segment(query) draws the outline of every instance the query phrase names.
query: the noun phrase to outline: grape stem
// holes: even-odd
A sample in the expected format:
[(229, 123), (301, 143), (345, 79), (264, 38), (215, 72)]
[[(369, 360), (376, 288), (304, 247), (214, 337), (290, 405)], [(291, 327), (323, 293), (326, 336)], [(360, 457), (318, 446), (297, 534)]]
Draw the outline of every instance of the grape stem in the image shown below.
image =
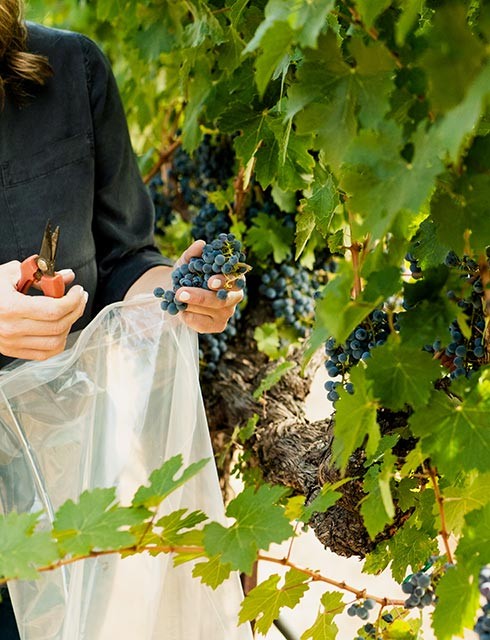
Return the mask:
[(360, 275), (360, 263), (359, 259), (362, 246), (361, 244), (356, 242), (352, 242), (349, 248), (351, 252), (352, 258), (352, 262), (354, 274), (354, 282), (353, 295), (355, 299), (361, 294), (362, 290), (362, 285)]
[(432, 483), (436, 500), (438, 507), (440, 516), (441, 526), (440, 534), (442, 538), (447, 557), (448, 563), (454, 564), (454, 561), (451, 549), (449, 543), (449, 534), (447, 528), (444, 506), (444, 498), (440, 491), (438, 480), (437, 471), (429, 465), (428, 468), (428, 473)]
[(233, 210), (238, 219), (242, 219), (245, 206), (246, 198), (249, 188), (249, 184), (247, 187), (245, 184), (245, 168), (242, 164), (234, 181), (234, 197)]

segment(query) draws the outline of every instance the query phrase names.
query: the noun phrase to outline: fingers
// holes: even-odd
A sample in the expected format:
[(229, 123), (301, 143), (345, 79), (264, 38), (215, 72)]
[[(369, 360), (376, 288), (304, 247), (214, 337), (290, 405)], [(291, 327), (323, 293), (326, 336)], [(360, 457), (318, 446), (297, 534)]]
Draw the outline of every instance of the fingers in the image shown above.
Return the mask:
[(200, 333), (218, 333), (223, 331), (226, 327), (230, 316), (229, 315), (225, 317), (192, 312), (192, 311), (187, 310), (182, 313), (182, 319), (185, 324), (192, 329)]
[[(65, 269), (57, 272), (56, 273), (57, 275), (61, 275), (63, 278), (63, 282), (64, 280), (65, 287), (73, 282), (73, 281), (75, 277), (75, 273), (70, 269)], [(41, 291), (41, 286), (38, 282), (34, 282), (32, 286), (37, 289)]]
[(233, 313), (234, 307), (242, 301), (244, 293), (240, 290), (232, 289), (227, 292), (227, 296), (225, 300), (219, 299), (215, 291), (209, 291), (204, 289), (189, 287), (181, 287), (176, 293), (177, 300), (187, 303), (188, 307), (191, 306), (204, 307), (211, 310), (222, 309), (228, 307), (232, 307), (231, 313)]
[[(0, 353), (9, 357), (33, 360), (44, 360), (64, 350), (67, 338), (72, 326), (83, 314), (87, 303), (88, 295), (81, 286), (75, 285), (62, 298), (52, 298), (44, 296), (31, 296), (20, 293), (15, 289), (20, 277), (20, 262), (14, 261), (0, 266)], [(67, 269), (60, 272), (66, 285), (72, 282), (75, 276), (72, 270)]]
[(33, 320), (46, 321), (58, 321), (68, 315), (73, 313), (81, 304), (85, 305), (86, 301), (86, 293), (81, 286), (75, 285), (61, 298), (52, 298), (44, 296), (30, 296), (18, 294), (20, 296), (17, 302), (19, 316)]

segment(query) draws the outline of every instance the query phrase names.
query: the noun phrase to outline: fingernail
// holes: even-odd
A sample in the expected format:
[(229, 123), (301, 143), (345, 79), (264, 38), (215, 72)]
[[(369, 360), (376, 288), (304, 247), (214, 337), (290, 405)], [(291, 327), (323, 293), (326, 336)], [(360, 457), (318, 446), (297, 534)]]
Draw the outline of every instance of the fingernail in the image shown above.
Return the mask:
[(210, 287), (216, 289), (220, 287), (221, 285), (221, 281), (218, 279), (213, 279), (208, 283)]
[(185, 302), (189, 301), (191, 296), (190, 295), (187, 291), (184, 291), (179, 294), (178, 299), (183, 302)]
[(74, 275), (74, 271), (71, 269), (63, 269), (58, 272), (58, 273), (63, 276), (65, 276)]
[(88, 292), (85, 291), (83, 295), (83, 297), (85, 304), (87, 303), (89, 295)]

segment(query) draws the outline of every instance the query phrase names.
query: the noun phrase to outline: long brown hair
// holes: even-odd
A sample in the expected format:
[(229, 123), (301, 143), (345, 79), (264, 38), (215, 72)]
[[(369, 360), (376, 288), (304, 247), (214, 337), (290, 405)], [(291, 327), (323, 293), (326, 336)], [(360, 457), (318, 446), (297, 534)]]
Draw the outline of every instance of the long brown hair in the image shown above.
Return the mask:
[(0, 0), (0, 106), (4, 103), (7, 92), (11, 94), (17, 103), (23, 103), (29, 94), (28, 87), (30, 83), (43, 85), (52, 74), (52, 70), (47, 59), (43, 56), (26, 52), (27, 32), (23, 19), (23, 0)]

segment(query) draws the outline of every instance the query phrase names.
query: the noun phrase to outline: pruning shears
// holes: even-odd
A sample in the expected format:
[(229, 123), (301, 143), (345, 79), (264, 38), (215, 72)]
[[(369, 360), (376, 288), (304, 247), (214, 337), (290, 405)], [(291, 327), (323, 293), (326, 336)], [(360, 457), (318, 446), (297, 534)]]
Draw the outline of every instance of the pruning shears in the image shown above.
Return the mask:
[(40, 251), (38, 255), (33, 255), (25, 259), (21, 264), (21, 277), (16, 287), (19, 292), (26, 294), (34, 283), (38, 283), (44, 295), (53, 298), (59, 298), (63, 296), (65, 292), (65, 286), (63, 276), (55, 273), (55, 263), (59, 234), (59, 226), (53, 229), (48, 219), (43, 237)]

